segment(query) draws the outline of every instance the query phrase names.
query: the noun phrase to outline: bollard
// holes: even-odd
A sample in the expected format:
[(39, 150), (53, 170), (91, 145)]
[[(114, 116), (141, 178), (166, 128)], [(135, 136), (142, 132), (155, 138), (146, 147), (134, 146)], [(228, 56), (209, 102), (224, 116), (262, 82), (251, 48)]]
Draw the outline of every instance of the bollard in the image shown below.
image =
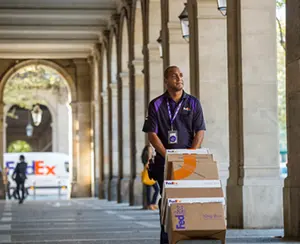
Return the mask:
[(60, 200), (61, 194), (61, 184), (60, 183), (62, 182), (58, 181), (58, 195)]
[(36, 183), (37, 182), (33, 181), (33, 190), (34, 200), (36, 200)]

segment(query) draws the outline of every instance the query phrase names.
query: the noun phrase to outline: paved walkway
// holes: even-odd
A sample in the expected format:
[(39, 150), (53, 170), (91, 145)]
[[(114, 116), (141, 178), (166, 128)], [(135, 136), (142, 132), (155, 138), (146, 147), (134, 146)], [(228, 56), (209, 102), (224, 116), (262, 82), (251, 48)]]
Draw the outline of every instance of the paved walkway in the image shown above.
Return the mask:
[[(106, 244), (159, 244), (159, 220), (157, 211), (147, 211), (141, 210), (141, 207), (130, 207), (126, 204), (120, 204), (94, 199), (77, 199), (75, 200), (45, 201), (27, 201), (22, 206), (12, 201), (4, 201), (0, 202), (0, 243), (65, 243), (72, 244), (76, 243), (81, 244), (93, 243)], [(282, 230), (244, 230), (240, 231), (234, 230), (229, 230), (227, 236), (227, 243), (284, 243), (278, 239), (272, 237), (283, 235)], [(300, 243), (300, 242), (288, 242), (291, 243)]]

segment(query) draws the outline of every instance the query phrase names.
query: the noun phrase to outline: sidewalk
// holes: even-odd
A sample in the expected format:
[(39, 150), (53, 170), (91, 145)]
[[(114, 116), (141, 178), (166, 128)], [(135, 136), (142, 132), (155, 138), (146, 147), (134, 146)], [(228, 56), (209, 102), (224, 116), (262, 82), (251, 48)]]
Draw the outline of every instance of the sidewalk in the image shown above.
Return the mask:
[[(141, 207), (129, 207), (128, 204), (118, 204), (114, 202), (108, 202), (104, 200), (90, 199), (73, 199), (75, 200), (46, 201), (48, 200), (36, 201), (27, 201), (21, 206), (14, 201), (0, 202), (0, 243), (49, 243), (47, 244), (62, 243), (72, 244), (76, 243), (123, 244), (159, 244), (159, 220), (158, 211), (149, 211), (141, 210)], [(283, 236), (283, 230), (276, 230), (228, 230), (227, 239), (227, 243), (300, 243), (300, 242), (285, 242), (273, 236)], [(192, 244), (196, 242), (180, 242), (182, 243)]]

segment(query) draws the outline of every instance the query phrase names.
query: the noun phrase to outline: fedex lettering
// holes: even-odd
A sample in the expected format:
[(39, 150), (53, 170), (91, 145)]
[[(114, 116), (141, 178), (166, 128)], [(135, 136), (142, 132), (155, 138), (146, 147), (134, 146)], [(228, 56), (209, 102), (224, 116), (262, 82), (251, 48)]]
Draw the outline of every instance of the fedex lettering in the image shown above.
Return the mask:
[[(51, 166), (45, 165), (44, 161), (40, 160), (35, 160), (37, 161), (33, 161), (30, 163), (28, 163), (27, 168), (26, 174), (29, 175), (56, 175), (55, 172), (55, 170), (56, 166)], [(7, 161), (5, 166), (9, 168), (9, 172), (11, 175), (15, 168), (15, 162), (11, 161)]]
[(185, 229), (186, 228), (185, 225), (185, 220), (184, 207), (181, 205), (177, 205), (177, 208), (175, 212), (175, 216), (177, 219), (176, 229), (181, 230), (181, 229)]

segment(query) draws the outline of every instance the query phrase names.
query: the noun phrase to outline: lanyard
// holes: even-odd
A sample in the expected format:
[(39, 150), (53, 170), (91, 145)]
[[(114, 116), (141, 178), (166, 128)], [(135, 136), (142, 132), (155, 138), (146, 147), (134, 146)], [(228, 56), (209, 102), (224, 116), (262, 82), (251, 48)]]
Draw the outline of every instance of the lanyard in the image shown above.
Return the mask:
[(171, 130), (173, 130), (173, 123), (178, 113), (183, 102), (183, 100), (179, 103), (175, 111), (173, 118), (172, 119), (171, 111), (170, 107), (169, 100), (167, 100), (168, 113), (169, 115), (171, 126)]

